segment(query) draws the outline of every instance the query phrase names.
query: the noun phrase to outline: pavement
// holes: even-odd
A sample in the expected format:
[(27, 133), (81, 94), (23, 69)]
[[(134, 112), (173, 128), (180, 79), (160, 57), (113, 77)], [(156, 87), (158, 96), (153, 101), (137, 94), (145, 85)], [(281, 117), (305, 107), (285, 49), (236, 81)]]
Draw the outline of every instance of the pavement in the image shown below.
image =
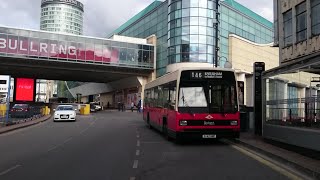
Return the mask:
[(48, 116), (43, 116), (39, 118), (35, 119), (30, 119), (32, 118), (26, 119), (17, 119), (17, 118), (13, 120), (12, 118), (10, 121), (11, 123), (14, 122), (14, 124), (9, 126), (0, 126), (0, 134), (6, 133), (12, 131), (23, 128), (31, 126), (45, 121), (49, 119), (50, 119), (51, 115), (46, 115)]
[(84, 179), (125, 180), (190, 180), (199, 179), (203, 180), (222, 179), (266, 180), (298, 179), (303, 179), (275, 164), (268, 162), (238, 146), (221, 141), (201, 141), (178, 144), (167, 140), (158, 132), (147, 127), (142, 119), (142, 115), (135, 112), (102, 111), (86, 116), (78, 116), (76, 122), (60, 122), (46, 121), (29, 127), (6, 133), (0, 135), (0, 180), (28, 179), (39, 180), (73, 179), (80, 180)]
[(275, 159), (292, 167), (293, 167), (298, 170), (316, 179), (320, 179), (320, 155), (319, 157), (320, 152), (316, 152), (316, 153), (317, 154), (313, 156), (319, 156), (318, 158), (305, 156), (300, 153), (294, 149), (290, 150), (286, 150), (295, 147), (288, 146), (286, 149), (281, 147), (282, 145), (280, 147), (276, 145), (273, 145), (273, 142), (269, 143), (270, 142), (266, 140), (259, 136), (254, 135), (252, 132), (242, 133), (241, 133), (240, 139), (237, 140), (237, 142), (249, 148), (259, 152), (273, 159)]

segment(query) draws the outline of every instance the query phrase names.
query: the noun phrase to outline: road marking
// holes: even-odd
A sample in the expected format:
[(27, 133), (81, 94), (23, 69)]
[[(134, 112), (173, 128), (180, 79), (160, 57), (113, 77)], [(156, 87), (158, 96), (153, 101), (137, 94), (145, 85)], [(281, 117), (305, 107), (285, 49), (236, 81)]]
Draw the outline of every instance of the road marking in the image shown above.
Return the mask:
[(137, 178), (133, 177), (129, 177), (131, 178), (128, 180), (135, 180)]
[(138, 166), (138, 160), (134, 160), (133, 167), (135, 170)]
[(140, 150), (136, 150), (136, 156), (139, 156), (140, 154)]
[(54, 146), (47, 151), (49, 152), (56, 149), (61, 146), (62, 146), (73, 139), (73, 137), (70, 137), (64, 141), (62, 141), (64, 142), (59, 144), (55, 146)]
[(16, 165), (0, 173), (0, 176), (2, 176), (17, 168), (21, 166), (22, 165)]
[(89, 128), (88, 126), (87, 128), (86, 128), (79, 133), (82, 134), (86, 132)]
[(259, 156), (254, 153), (249, 151), (244, 148), (237, 146), (232, 143), (229, 143), (229, 141), (226, 142), (229, 144), (231, 144), (231, 147), (250, 157), (267, 166), (281, 174), (289, 178), (290, 179), (300, 180), (304, 179), (300, 177), (279, 166), (274, 163), (263, 158)]
[(141, 146), (140, 145), (140, 140), (137, 140), (137, 147)]
[(137, 135), (137, 138), (140, 138), (140, 135)]
[(154, 144), (159, 143), (163, 143), (165, 142), (155, 141), (143, 141), (140, 143), (147, 144)]
[(69, 138), (63, 142), (63, 144), (68, 142), (69, 141), (70, 141), (74, 138), (71, 137)]

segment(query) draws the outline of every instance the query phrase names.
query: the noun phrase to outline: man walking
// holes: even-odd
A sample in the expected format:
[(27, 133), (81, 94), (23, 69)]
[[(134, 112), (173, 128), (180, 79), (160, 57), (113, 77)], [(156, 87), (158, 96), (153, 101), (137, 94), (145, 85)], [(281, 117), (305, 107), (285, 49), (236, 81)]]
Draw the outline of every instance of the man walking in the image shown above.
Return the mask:
[(132, 102), (131, 105), (131, 110), (133, 113), (134, 106), (134, 102)]

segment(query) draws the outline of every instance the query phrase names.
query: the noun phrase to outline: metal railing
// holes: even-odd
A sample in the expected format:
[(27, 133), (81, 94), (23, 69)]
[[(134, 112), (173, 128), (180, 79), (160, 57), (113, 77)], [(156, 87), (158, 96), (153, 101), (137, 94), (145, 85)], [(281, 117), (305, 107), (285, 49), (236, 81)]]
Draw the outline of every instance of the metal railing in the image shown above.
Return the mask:
[[(14, 124), (18, 124), (34, 120), (44, 116), (45, 114), (44, 110), (45, 112), (44, 106), (31, 106), (30, 109), (26, 110), (18, 111), (13, 110), (12, 106), (9, 110), (0, 110), (0, 127), (14, 125)], [(8, 117), (7, 115), (8, 113)]]
[(315, 128), (320, 129), (320, 109), (313, 109), (307, 110), (303, 108), (274, 108), (266, 106), (266, 123), (269, 124), (279, 125), (286, 126), (302, 127), (307, 128)]

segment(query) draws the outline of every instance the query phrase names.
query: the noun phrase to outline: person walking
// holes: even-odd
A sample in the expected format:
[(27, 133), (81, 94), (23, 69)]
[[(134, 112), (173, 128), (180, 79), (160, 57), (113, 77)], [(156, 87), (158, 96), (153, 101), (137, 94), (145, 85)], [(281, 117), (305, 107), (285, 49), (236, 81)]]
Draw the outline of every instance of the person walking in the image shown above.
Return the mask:
[(137, 107), (137, 109), (138, 107), (137, 112), (140, 113), (141, 105), (141, 100), (139, 100)]
[(134, 106), (134, 102), (132, 102), (131, 105), (131, 110), (133, 113)]
[(126, 111), (125, 110), (125, 103), (123, 102), (121, 103), (122, 107), (122, 112)]

